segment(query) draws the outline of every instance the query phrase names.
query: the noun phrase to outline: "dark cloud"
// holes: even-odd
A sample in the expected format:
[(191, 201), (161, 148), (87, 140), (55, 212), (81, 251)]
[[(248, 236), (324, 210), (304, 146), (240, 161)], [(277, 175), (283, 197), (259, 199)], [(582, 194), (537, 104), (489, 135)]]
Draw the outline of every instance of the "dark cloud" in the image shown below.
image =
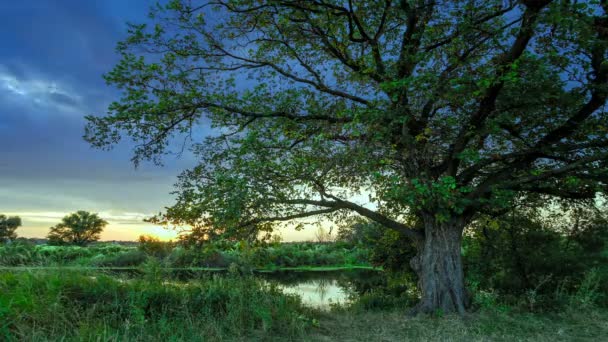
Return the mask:
[(77, 99), (66, 94), (54, 92), (50, 92), (48, 96), (50, 100), (59, 105), (63, 105), (73, 107), (78, 107), (80, 103)]

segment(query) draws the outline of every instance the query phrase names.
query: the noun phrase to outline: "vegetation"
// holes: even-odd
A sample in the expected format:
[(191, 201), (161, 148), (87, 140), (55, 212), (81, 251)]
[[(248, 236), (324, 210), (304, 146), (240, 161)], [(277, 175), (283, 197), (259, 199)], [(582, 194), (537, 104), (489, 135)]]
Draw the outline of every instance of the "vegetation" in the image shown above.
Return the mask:
[(94, 267), (136, 267), (142, 265), (151, 259), (156, 259), (164, 268), (205, 268), (226, 269), (233, 263), (245, 269), (270, 271), (288, 268), (310, 268), (318, 267), (333, 268), (370, 267), (367, 251), (345, 243), (312, 243), (308, 242), (253, 246), (245, 242), (224, 242), (210, 243), (203, 249), (176, 246), (170, 242), (162, 242), (150, 237), (140, 238), (140, 244), (136, 247), (128, 247), (107, 243), (99, 243), (90, 247), (37, 245), (22, 243), (15, 243), (9, 246), (0, 247), (0, 266), (71, 266)]
[[(545, 198), (526, 198), (512, 207), (508, 213), (497, 217), (482, 216), (466, 229), (463, 239), (462, 255), (464, 267), (467, 271), (465, 282), (474, 295), (490, 295), (508, 305), (527, 305), (531, 308), (556, 308), (565, 295), (569, 296), (590, 287), (602, 303), (608, 304), (608, 213), (605, 206), (600, 208), (590, 201), (549, 201)], [(390, 272), (394, 286), (391, 296), (383, 298), (386, 294), (386, 288), (377, 289), (375, 294), (384, 302), (409, 290), (408, 285), (417, 282), (417, 277), (407, 262), (416, 254), (415, 248), (407, 238), (387, 229), (383, 229), (372, 222), (361, 222), (339, 232), (339, 238), (357, 244), (361, 248), (369, 248), (369, 262)], [(378, 299), (372, 296), (372, 305)]]
[(465, 266), (468, 271), (470, 285), (475, 288), (492, 289), (504, 299), (514, 301), (525, 301), (534, 306), (548, 305), (543, 300), (554, 300), (556, 292), (573, 293), (580, 290), (577, 286), (586, 282), (595, 287), (603, 302), (608, 300), (608, 248), (608, 217), (605, 207), (601, 213), (595, 206), (579, 202), (553, 203), (553, 209), (537, 206), (530, 199), (512, 208), (509, 213), (498, 218), (484, 218), (476, 224), (483, 226), (476, 229), (471, 229), (463, 244)]
[(275, 287), (262, 284), (254, 279), (229, 277), (212, 277), (190, 282), (186, 286), (156, 281), (152, 278), (122, 282), (100, 274), (94, 276), (68, 272), (36, 272), (0, 273), (0, 338), (4, 341), (68, 340), (141, 341), (192, 340), (246, 340), (252, 336), (262, 334), (270, 336), (277, 334), (291, 338), (299, 337), (311, 323), (307, 310), (301, 306), (299, 298), (282, 294)]
[(4, 243), (8, 241), (13, 240), (17, 238), (17, 234), (15, 232), (16, 229), (21, 226), (21, 220), (18, 216), (12, 217), (8, 217), (4, 215), (0, 214), (0, 243)]
[(10, 245), (0, 246), (0, 266), (55, 266), (68, 265), (73, 266), (94, 265), (97, 260), (125, 253), (134, 249), (118, 245), (110, 244), (95, 245), (86, 247), (69, 246), (34, 245), (34, 244), (21, 241), (17, 241)]
[(312, 331), (311, 341), (527, 341), (531, 342), (570, 341), (593, 341), (602, 340), (608, 331), (605, 322), (607, 312), (600, 310), (578, 310), (573, 308), (565, 312), (550, 314), (542, 314), (481, 310), (468, 315), (466, 320), (451, 316), (442, 316), (431, 318), (427, 316), (404, 318), (402, 311), (372, 311), (355, 313), (349, 312), (333, 313), (320, 319), (320, 328)]
[[(473, 293), (471, 311), (464, 320), (439, 310), (423, 317), (406, 318), (403, 311), (414, 304), (420, 296), (415, 272), (403, 264), (416, 252), (408, 239), (373, 222), (362, 221), (341, 230), (334, 242), (269, 243), (222, 240), (206, 241), (200, 244), (165, 242), (143, 235), (137, 244), (92, 243), (88, 247), (36, 245), (20, 240), (0, 247), (0, 336), (2, 340), (130, 340), (263, 340), (326, 341), (407, 340), (599, 340), (608, 332), (608, 243), (608, 227), (605, 212), (588, 203), (546, 203), (529, 198), (501, 217), (484, 217), (467, 228), (463, 243), (463, 260), (467, 274), (466, 283)], [(352, 301), (334, 306), (328, 311), (313, 309), (303, 304), (298, 296), (286, 295), (280, 286), (303, 281), (293, 273), (279, 283), (264, 274), (252, 276), (252, 271), (331, 269), (369, 265), (381, 266), (384, 270), (378, 277), (344, 278), (325, 273), (349, 292)], [(128, 273), (102, 271), (105, 267), (128, 268)], [(175, 273), (175, 268), (190, 270), (186, 273)], [(228, 272), (200, 272), (223, 269)], [(11, 266), (37, 266), (32, 269)]]
[[(143, 235), (135, 242), (123, 244), (98, 241), (108, 223), (96, 214), (81, 210), (64, 217), (41, 242), (16, 237), (21, 218), (0, 215), (0, 341), (125, 341), (332, 341), (605, 340), (608, 330), (608, 0), (565, 1), (549, 0), (314, 0), (167, 0), (152, 7), (148, 24), (129, 24), (128, 35), (116, 48), (122, 59), (104, 78), (123, 93), (104, 116), (89, 116), (84, 138), (94, 147), (108, 149), (125, 137), (134, 140), (133, 161), (161, 163), (174, 146), (191, 151), (199, 164), (178, 176), (175, 204), (147, 221), (182, 231), (176, 242)], [(280, 242), (277, 228), (316, 229), (315, 242)], [(317, 308), (306, 295), (312, 287), (325, 306)], [(197, 132), (204, 123), (214, 129)], [(339, 229), (335, 236), (327, 223)]]
[(71, 244), (79, 246), (85, 246), (91, 242), (99, 240), (101, 232), (108, 222), (100, 218), (97, 214), (84, 211), (76, 211), (78, 212), (65, 216), (62, 220), (62, 222), (51, 228), (48, 237), (49, 243), (53, 245), (60, 245)]
[[(171, 224), (196, 226), (212, 235), (222, 234), (239, 240), (271, 232), (279, 222), (318, 215), (343, 223), (357, 213), (407, 237), (416, 248), (416, 257), (408, 262), (417, 275), (421, 297), (417, 312), (464, 312), (469, 305), (461, 253), (464, 228), (486, 215), (498, 215), (524, 195), (543, 194), (574, 199), (591, 199), (608, 188), (608, 149), (606, 100), (608, 96), (607, 1), (498, 0), (494, 1), (245, 1), (195, 2), (175, 0), (151, 10), (152, 25), (130, 25), (129, 37), (117, 46), (123, 58), (105, 78), (124, 93), (121, 99), (111, 104), (105, 117), (90, 116), (86, 137), (95, 147), (107, 148), (124, 136), (137, 140), (133, 160), (160, 160), (169, 150), (174, 135), (189, 134), (204, 118), (220, 130), (193, 146), (201, 164), (181, 175), (177, 189), (177, 203), (155, 221)], [(352, 199), (364, 189), (372, 206), (362, 206)], [(249, 82), (241, 82), (245, 70)]]
[(131, 340), (142, 341), (190, 340), (231, 341), (237, 340), (250, 341), (330, 341), (339, 340), (366, 341), (379, 339), (393, 341), (425, 340), (434, 341), (504, 340), (537, 341), (564, 340), (601, 340), (608, 332), (606, 308), (598, 306), (597, 293), (591, 287), (572, 295), (562, 295), (558, 310), (529, 310), (528, 306), (507, 305), (486, 294), (474, 297), (474, 311), (464, 319), (438, 312), (431, 316), (404, 318), (402, 305), (395, 307), (396, 297), (381, 297), (376, 293), (369, 293), (347, 306), (336, 306), (330, 311), (314, 310), (303, 306), (298, 296), (283, 294), (275, 285), (233, 272), (226, 275), (212, 275), (191, 279), (187, 283), (168, 281), (154, 264), (148, 264), (142, 278), (119, 279), (94, 272), (54, 271), (9, 271), (0, 273), (0, 338), (4, 341), (71, 340), (77, 341), (102, 339), (109, 341)]

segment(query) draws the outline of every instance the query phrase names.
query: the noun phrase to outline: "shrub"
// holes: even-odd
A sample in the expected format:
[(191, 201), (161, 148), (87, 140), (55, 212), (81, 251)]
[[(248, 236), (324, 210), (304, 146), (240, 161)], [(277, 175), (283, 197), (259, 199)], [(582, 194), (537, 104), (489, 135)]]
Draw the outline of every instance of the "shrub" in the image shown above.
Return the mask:
[(171, 241), (167, 242), (159, 241), (161, 240), (153, 236), (141, 235), (138, 239), (139, 244), (138, 249), (150, 256), (156, 257), (162, 259), (168, 256), (171, 252), (173, 248), (173, 244)]
[(35, 246), (29, 244), (19, 243), (15, 243), (8, 245), (0, 246), (0, 266), (17, 266), (30, 265), (35, 263), (36, 259)]
[(89, 258), (96, 254), (92, 249), (75, 246), (36, 246), (35, 252), (39, 260), (44, 260), (44, 263), (55, 263), (64, 264), (68, 262), (76, 260), (80, 258)]
[(572, 297), (587, 298), (582, 302), (588, 302), (605, 303), (605, 299), (594, 294), (608, 292), (608, 255), (604, 254), (608, 233), (608, 225), (605, 219), (593, 209), (574, 203), (563, 209), (552, 211), (544, 207), (542, 214), (530, 204), (515, 209), (507, 215), (498, 218), (480, 217), (464, 236), (463, 246), (466, 271), (469, 284), (482, 291), (494, 293), (510, 304), (518, 304), (532, 310), (539, 310), (567, 305)]
[(94, 266), (103, 267), (130, 267), (142, 265), (144, 263), (145, 263), (148, 257), (145, 253), (139, 250), (132, 250), (123, 252), (113, 255), (109, 255), (100, 257), (93, 260), (92, 262)]

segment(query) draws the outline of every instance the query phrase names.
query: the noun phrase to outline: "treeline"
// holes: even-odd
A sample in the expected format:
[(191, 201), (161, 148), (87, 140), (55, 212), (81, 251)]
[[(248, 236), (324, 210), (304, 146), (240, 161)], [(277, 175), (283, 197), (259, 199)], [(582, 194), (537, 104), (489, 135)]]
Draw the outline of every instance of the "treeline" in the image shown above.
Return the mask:
[(289, 243), (255, 244), (228, 241), (210, 242), (203, 247), (191, 248), (172, 242), (165, 242), (149, 236), (141, 236), (137, 247), (105, 243), (92, 244), (86, 247), (68, 246), (36, 245), (32, 243), (15, 243), (0, 247), (0, 266), (71, 266), (94, 267), (138, 267), (150, 262), (158, 263), (160, 267), (173, 268), (201, 268), (226, 269), (233, 265), (246, 273), (256, 269), (271, 270), (286, 268), (311, 267), (369, 267), (369, 250), (345, 243), (315, 243), (309, 242)]
[[(108, 222), (100, 218), (97, 214), (81, 210), (70, 214), (62, 218), (61, 222), (56, 225), (51, 227), (46, 239), (35, 239), (37, 243), (44, 242), (53, 245), (70, 245), (85, 246), (100, 239), (100, 235), (104, 228), (107, 226)], [(9, 217), (0, 214), (0, 243), (10, 243), (18, 238), (16, 231), (22, 224), (21, 218), (17, 216)]]

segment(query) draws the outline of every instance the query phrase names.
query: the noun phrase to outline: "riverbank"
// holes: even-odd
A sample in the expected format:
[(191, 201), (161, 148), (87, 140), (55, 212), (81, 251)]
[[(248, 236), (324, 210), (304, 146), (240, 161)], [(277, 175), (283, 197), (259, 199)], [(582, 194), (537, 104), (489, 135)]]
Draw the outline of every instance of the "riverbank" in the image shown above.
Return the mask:
[(166, 282), (150, 273), (125, 283), (107, 275), (76, 272), (67, 270), (62, 272), (46, 271), (13, 272), (5, 270), (0, 273), (0, 341), (28, 341), (51, 340), (78, 341), (96, 340), (113, 341), (165, 341), (170, 340), (191, 341), (477, 341), (599, 341), (608, 335), (608, 311), (591, 305), (564, 307), (561, 311), (530, 312), (515, 308), (489, 305), (479, 307), (464, 317), (445, 315), (406, 317), (407, 306), (391, 309), (369, 310), (356, 305), (333, 306), (332, 311), (319, 310), (303, 305), (301, 297), (283, 293), (276, 285), (253, 278), (234, 275), (205, 277), (184, 283)]

